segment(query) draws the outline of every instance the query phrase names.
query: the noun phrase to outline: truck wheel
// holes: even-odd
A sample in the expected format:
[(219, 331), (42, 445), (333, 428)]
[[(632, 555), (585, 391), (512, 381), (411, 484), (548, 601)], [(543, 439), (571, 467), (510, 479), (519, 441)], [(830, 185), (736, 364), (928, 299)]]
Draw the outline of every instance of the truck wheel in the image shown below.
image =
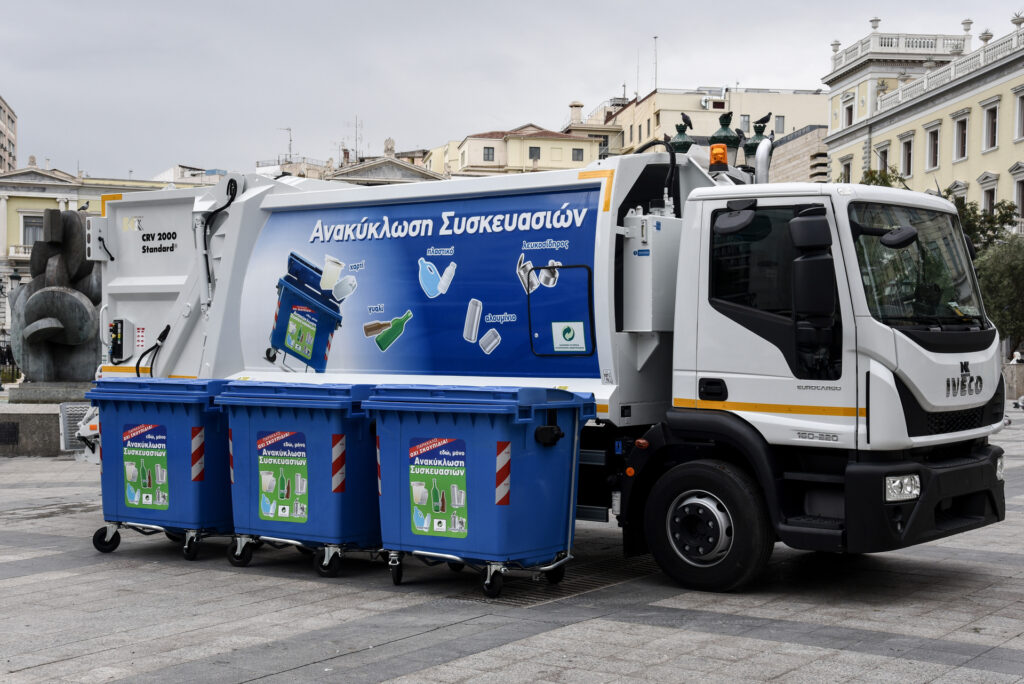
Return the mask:
[(699, 590), (728, 591), (738, 588), (750, 581), (765, 567), (774, 545), (768, 515), (760, 491), (748, 475), (733, 465), (721, 461), (699, 460), (676, 466), (660, 477), (648, 497), (645, 513), (645, 532), (652, 553), (663, 571), (682, 585)]

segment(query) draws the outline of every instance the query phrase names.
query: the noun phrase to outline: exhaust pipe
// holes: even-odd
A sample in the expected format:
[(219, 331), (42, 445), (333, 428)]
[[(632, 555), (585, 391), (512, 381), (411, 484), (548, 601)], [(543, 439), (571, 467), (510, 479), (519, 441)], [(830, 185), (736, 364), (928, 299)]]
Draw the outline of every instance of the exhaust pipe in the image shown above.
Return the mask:
[(758, 144), (755, 159), (755, 183), (769, 183), (769, 170), (772, 154), (773, 144), (770, 139), (766, 138)]

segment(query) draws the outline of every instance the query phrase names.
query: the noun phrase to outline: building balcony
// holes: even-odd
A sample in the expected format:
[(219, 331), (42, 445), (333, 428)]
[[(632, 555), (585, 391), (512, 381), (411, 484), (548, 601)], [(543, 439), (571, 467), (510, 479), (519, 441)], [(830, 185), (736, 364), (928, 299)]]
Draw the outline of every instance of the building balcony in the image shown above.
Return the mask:
[(947, 55), (951, 57), (970, 50), (970, 36), (963, 34), (919, 34), (881, 33), (875, 32), (844, 50), (838, 51), (833, 55), (832, 62), (833, 72), (855, 62), (862, 57), (871, 53), (891, 55), (926, 56)]
[(1011, 54), (1024, 51), (1024, 28), (1013, 32), (979, 49), (952, 61), (944, 66), (929, 72), (917, 79), (901, 86), (897, 89), (879, 97), (876, 114), (893, 108), (902, 103), (920, 96), (929, 91), (934, 90)]
[(9, 259), (28, 261), (31, 256), (32, 245), (11, 245), (9, 248)]
[(1020, 235), (1024, 235), (1024, 217), (1016, 217), (1014, 224), (1011, 224), (1010, 229), (1012, 233)]

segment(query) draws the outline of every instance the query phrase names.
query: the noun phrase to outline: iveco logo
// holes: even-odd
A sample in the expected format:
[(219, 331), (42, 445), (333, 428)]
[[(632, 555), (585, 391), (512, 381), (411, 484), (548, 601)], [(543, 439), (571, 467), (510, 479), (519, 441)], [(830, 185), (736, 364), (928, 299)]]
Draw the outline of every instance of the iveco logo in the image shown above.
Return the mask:
[(982, 376), (971, 376), (968, 362), (960, 362), (960, 375), (957, 377), (948, 377), (946, 380), (946, 397), (965, 396), (979, 394), (982, 392), (983, 384)]

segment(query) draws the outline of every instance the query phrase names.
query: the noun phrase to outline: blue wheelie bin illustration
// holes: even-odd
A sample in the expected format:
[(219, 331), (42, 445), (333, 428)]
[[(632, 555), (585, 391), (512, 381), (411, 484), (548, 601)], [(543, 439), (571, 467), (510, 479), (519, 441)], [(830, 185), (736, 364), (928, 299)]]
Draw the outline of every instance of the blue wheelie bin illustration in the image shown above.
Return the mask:
[(300, 255), (293, 252), (289, 255), (287, 274), (278, 281), (278, 302), (266, 360), (275, 361), (278, 350), (297, 359), (317, 372), (323, 372), (326, 366), (333, 334), (341, 326), (340, 302), (334, 298), (331, 292), (320, 289), (322, 270)]

